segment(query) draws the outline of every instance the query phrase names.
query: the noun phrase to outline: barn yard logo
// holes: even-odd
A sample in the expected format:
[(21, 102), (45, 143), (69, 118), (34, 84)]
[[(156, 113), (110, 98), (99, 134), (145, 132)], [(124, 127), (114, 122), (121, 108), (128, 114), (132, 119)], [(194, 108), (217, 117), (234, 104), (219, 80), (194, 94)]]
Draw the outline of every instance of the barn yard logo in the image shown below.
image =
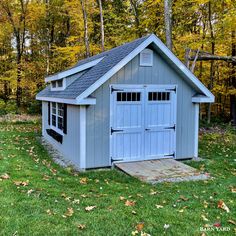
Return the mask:
[(200, 227), (200, 231), (203, 232), (229, 232), (231, 230), (230, 227), (215, 226), (213, 224), (212, 226), (204, 227)]

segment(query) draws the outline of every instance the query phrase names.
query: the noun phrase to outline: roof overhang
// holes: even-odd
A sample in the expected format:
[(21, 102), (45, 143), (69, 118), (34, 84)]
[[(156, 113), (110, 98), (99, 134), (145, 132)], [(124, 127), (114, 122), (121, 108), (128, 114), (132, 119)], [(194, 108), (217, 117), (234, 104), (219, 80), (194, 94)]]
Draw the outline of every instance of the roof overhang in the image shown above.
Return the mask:
[(69, 104), (74, 105), (95, 105), (96, 103), (96, 98), (89, 98), (81, 99), (80, 101), (76, 99), (67, 99), (52, 97), (40, 97), (36, 96), (36, 100), (45, 101), (61, 103)]
[(188, 68), (174, 55), (156, 35), (152, 34), (143, 42), (128, 55), (117, 64), (110, 70), (99, 79), (76, 98), (76, 100), (81, 101), (90, 95), (103, 84), (122, 68), (124, 66), (136, 56), (149, 45), (153, 43), (156, 48), (157, 51), (161, 52), (170, 63), (182, 74), (185, 79), (187, 79), (191, 86), (193, 87), (206, 98), (202, 99), (193, 99), (194, 102), (206, 102), (210, 103), (214, 102), (214, 96)]
[(98, 59), (92, 61), (79, 66), (74, 67), (69, 69), (53, 75), (49, 76), (45, 78), (45, 82), (49, 82), (61, 79), (74, 74), (85, 70), (90, 68), (94, 66), (100, 62), (104, 57), (102, 57)]
[(195, 103), (213, 103), (214, 102), (214, 98), (210, 98), (206, 96), (202, 95), (196, 95), (192, 97), (192, 102)]

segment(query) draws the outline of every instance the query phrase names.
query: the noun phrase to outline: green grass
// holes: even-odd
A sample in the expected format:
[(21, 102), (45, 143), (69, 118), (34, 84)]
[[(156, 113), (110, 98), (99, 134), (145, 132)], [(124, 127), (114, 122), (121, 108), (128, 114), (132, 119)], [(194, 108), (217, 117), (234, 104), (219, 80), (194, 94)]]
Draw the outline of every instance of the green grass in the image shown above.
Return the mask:
[[(206, 235), (235, 235), (236, 226), (228, 221), (230, 220), (236, 221), (235, 196), (231, 189), (236, 187), (236, 135), (229, 131), (220, 134), (212, 133), (202, 135), (200, 139), (200, 156), (206, 159), (202, 162), (187, 162), (188, 164), (211, 174), (214, 180), (191, 182), (158, 184), (154, 186), (143, 183), (116, 170), (90, 171), (83, 173), (75, 173), (69, 169), (64, 169), (53, 163), (44, 148), (38, 143), (37, 138), (40, 134), (40, 126), (29, 122), (16, 124), (10, 123), (0, 123), (0, 175), (7, 173), (11, 178), (0, 181), (0, 235), (100, 235), (131, 235), (138, 223), (143, 222), (144, 226), (143, 231), (153, 236), (160, 235), (203, 235), (199, 227), (210, 226), (219, 221), (223, 227), (231, 227), (228, 232), (217, 232), (215, 227), (212, 232), (206, 232)], [(218, 200), (222, 200), (231, 209), (229, 213), (217, 207)], [(28, 186), (16, 186), (14, 181), (29, 181)], [(135, 206), (126, 206), (124, 202), (128, 199), (136, 202)], [(68, 208), (73, 208), (74, 213), (70, 216), (64, 218)], [(91, 211), (85, 212), (86, 206), (97, 206)], [(87, 183), (83, 185), (81, 179), (87, 177)], [(85, 229), (79, 229), (78, 224), (86, 225)], [(80, 199), (80, 204), (72, 202), (76, 199)], [(168, 229), (164, 229), (165, 224), (171, 225)], [(161, 205), (164, 207), (158, 209), (155, 205)], [(126, 200), (120, 200), (121, 195)], [(209, 221), (204, 220), (204, 215)]]

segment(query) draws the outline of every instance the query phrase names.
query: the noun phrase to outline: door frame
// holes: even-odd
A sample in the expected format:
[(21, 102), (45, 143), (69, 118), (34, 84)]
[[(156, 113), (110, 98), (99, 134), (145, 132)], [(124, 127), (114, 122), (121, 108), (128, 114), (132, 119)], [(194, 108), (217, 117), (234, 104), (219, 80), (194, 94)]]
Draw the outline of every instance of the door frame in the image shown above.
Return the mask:
[[(128, 160), (122, 160), (112, 161), (113, 150), (112, 149), (112, 135), (110, 131), (112, 126), (113, 116), (113, 106), (112, 101), (113, 103), (112, 96), (112, 89), (144, 89), (148, 87), (148, 88), (155, 89), (175, 89), (174, 112), (175, 125), (175, 138), (174, 136), (175, 143), (174, 141), (175, 156), (171, 159), (176, 159), (176, 141), (177, 121), (177, 99), (178, 85), (176, 84), (162, 84), (158, 85), (154, 84), (141, 84), (143, 85), (137, 84), (110, 84), (109, 87), (110, 106), (109, 123), (109, 153), (110, 157), (109, 158), (109, 163), (111, 167), (114, 163), (131, 162), (140, 161), (143, 159), (132, 160), (126, 161)], [(147, 160), (165, 159), (169, 159), (172, 157), (158, 157), (160, 158), (156, 158), (144, 159)]]

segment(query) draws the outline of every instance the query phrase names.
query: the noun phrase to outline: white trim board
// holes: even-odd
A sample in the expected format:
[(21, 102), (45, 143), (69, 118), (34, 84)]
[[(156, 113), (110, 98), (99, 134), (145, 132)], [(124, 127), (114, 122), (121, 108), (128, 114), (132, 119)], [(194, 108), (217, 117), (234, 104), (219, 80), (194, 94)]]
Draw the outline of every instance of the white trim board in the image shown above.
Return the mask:
[(92, 61), (76, 67), (66, 70), (62, 72), (60, 72), (56, 74), (49, 76), (45, 78), (45, 82), (49, 82), (61, 79), (71, 75), (82, 71), (90, 68), (94, 66), (100, 62), (104, 57), (102, 57), (98, 59)]
[(67, 99), (51, 97), (40, 97), (36, 96), (36, 98), (37, 100), (46, 101), (54, 102), (63, 103), (74, 105), (95, 105), (96, 103), (96, 98), (86, 98), (79, 101), (78, 101), (74, 99)]
[(86, 167), (86, 106), (80, 106), (79, 114), (80, 118), (80, 136), (79, 140), (80, 146), (80, 163), (79, 167), (82, 169), (85, 169)]
[(194, 157), (198, 157), (198, 142), (199, 126), (199, 104), (195, 103), (197, 104), (194, 104), (195, 113), (194, 124), (195, 128), (194, 126), (195, 129), (194, 130)]
[(162, 41), (153, 34), (152, 34), (143, 42), (128, 55), (104, 75), (88, 88), (75, 99), (79, 101), (83, 99), (91, 94), (109, 79), (123, 67), (143, 50), (149, 45), (152, 43), (171, 61), (173, 62), (177, 69), (181, 71), (186, 78), (189, 79), (192, 84), (198, 89), (208, 98), (207, 102), (214, 102), (214, 96), (195, 76), (175, 55), (166, 47)]

